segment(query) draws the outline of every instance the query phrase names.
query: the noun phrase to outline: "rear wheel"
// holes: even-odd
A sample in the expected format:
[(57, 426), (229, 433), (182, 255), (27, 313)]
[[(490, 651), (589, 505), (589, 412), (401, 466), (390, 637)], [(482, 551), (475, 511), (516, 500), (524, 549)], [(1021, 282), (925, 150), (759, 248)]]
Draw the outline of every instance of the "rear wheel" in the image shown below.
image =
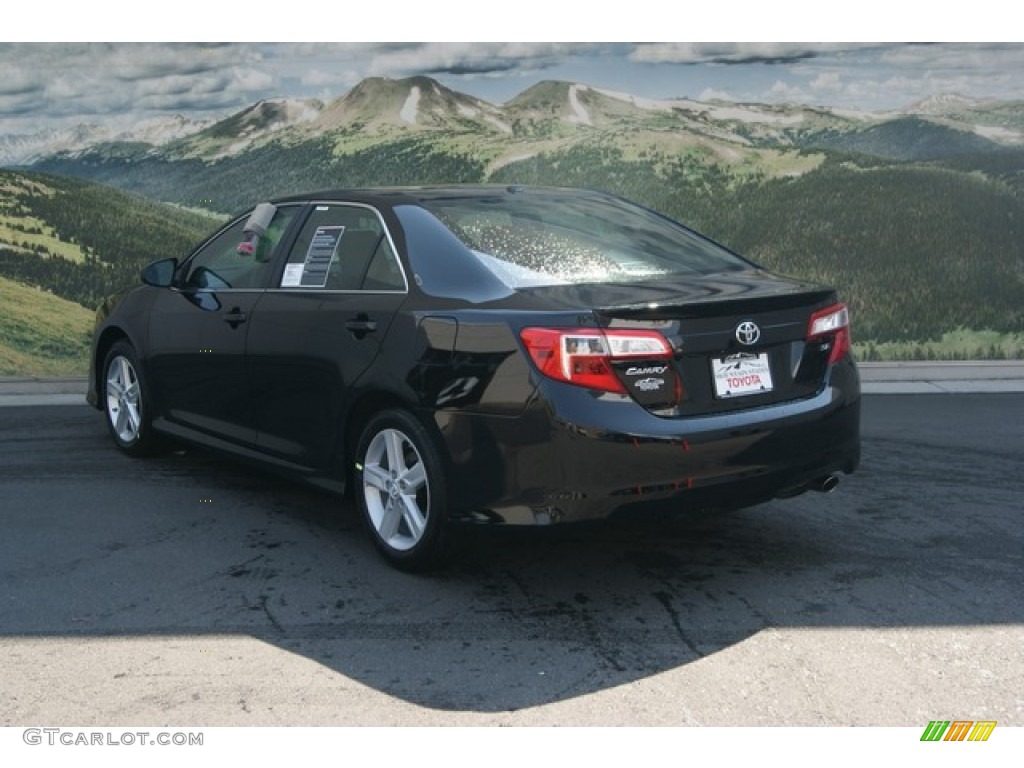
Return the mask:
[(134, 348), (128, 341), (122, 340), (115, 343), (108, 352), (103, 366), (104, 398), (104, 408), (108, 428), (114, 441), (121, 450), (133, 456), (147, 455), (158, 449), (159, 443), (151, 428), (151, 416), (148, 390), (144, 382)]
[(391, 408), (372, 417), (364, 429), (357, 446), (355, 472), (357, 503), (376, 547), (392, 565), (406, 571), (422, 571), (440, 565), (449, 553), (446, 519), (446, 488), (440, 455), (434, 440), (420, 422), (409, 412)]

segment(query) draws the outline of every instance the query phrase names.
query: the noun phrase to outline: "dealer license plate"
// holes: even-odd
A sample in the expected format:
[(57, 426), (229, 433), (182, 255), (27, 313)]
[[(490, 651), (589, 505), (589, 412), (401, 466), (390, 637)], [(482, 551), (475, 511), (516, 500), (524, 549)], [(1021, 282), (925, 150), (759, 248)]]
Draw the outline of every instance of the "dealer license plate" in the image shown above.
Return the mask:
[(716, 396), (720, 398), (727, 398), (771, 392), (773, 385), (768, 357), (767, 353), (758, 354), (740, 353), (720, 359), (712, 359), (712, 370)]

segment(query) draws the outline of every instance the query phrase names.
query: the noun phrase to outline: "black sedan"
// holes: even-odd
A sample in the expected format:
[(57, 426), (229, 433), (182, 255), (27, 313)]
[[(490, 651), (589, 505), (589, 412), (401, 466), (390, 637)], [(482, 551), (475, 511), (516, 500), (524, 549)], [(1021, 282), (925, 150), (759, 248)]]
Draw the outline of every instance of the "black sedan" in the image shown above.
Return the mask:
[(209, 447), (354, 495), (376, 546), (393, 565), (414, 571), (436, 564), (446, 555), (456, 523), (548, 524), (665, 509), (734, 508), (810, 490), (829, 490), (859, 464), (859, 378), (850, 354), (849, 314), (832, 289), (773, 275), (672, 220), (618, 198), (579, 190), (508, 187), (436, 187), (323, 192), (262, 203), (218, 231), (185, 258), (156, 261), (142, 272), (143, 284), (98, 312), (88, 400), (103, 412), (116, 446), (133, 455), (149, 454), (169, 437)]

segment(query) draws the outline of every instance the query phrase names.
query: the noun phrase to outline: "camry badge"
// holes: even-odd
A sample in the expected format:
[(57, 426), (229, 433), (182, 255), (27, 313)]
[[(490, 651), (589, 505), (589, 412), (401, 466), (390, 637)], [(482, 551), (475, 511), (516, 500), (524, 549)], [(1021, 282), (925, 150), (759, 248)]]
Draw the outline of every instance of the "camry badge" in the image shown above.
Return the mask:
[(742, 344), (747, 346), (755, 344), (760, 339), (760, 329), (753, 321), (744, 321), (739, 324), (736, 329), (735, 334), (736, 339)]

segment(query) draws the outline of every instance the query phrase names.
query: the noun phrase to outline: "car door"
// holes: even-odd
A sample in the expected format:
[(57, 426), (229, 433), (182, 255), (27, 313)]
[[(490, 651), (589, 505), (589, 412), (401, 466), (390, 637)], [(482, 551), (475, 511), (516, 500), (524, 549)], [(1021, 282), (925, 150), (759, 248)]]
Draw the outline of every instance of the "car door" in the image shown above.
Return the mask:
[(301, 466), (316, 469), (327, 469), (352, 386), (375, 360), (395, 313), (407, 296), (407, 284), (391, 239), (379, 213), (369, 205), (326, 203), (312, 205), (273, 287), (266, 292), (249, 327), (247, 358), (259, 450)]
[(248, 215), (231, 223), (201, 246), (181, 267), (174, 287), (160, 291), (155, 300), (150, 321), (148, 367), (162, 415), (169, 421), (189, 429), (242, 444), (255, 444), (245, 363), (245, 342), (252, 314), (269, 281), (275, 247), (302, 206), (279, 207), (260, 237), (251, 233)]

